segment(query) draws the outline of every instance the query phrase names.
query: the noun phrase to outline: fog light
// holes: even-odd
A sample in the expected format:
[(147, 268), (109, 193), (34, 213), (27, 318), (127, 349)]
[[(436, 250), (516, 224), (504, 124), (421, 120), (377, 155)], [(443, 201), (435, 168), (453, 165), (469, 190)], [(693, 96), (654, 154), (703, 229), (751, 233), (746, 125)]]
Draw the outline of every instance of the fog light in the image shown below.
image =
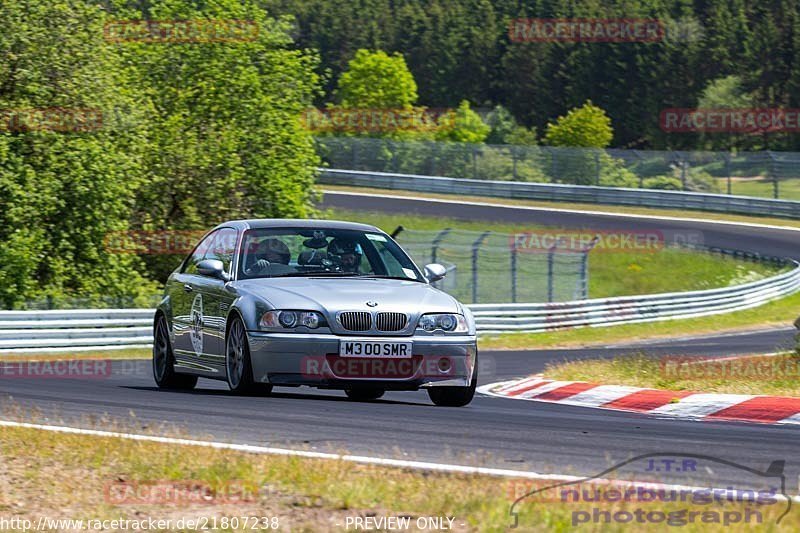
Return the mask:
[(438, 360), (438, 364), (437, 365), (440, 372), (445, 373), (450, 371), (451, 367), (451, 362), (449, 358), (443, 357)]

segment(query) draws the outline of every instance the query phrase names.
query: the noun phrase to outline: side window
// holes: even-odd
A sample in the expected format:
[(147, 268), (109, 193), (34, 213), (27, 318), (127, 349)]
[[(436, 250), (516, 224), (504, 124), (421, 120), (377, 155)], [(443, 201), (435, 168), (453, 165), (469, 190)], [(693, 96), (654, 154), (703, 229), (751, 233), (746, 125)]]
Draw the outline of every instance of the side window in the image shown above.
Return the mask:
[(219, 260), (223, 263), (225, 272), (230, 273), (232, 260), (234, 254), (238, 235), (236, 230), (232, 228), (223, 228), (217, 231), (213, 242), (205, 254), (204, 259), (214, 259)]
[(211, 248), (216, 237), (220, 230), (217, 230), (206, 236), (197, 246), (187, 260), (183, 270), (184, 273), (191, 274), (198, 274), (197, 269), (197, 264), (204, 259), (207, 252)]

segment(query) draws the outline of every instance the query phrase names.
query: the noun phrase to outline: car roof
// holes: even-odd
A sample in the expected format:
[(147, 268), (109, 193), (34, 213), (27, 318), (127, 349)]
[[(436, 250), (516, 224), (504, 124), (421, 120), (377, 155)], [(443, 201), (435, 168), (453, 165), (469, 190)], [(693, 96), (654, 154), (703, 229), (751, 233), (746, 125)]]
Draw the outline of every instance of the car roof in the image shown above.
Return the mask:
[(339, 230), (382, 231), (375, 226), (352, 222), (314, 219), (246, 219), (229, 221), (219, 224), (216, 228), (227, 227), (234, 227), (241, 230), (254, 229), (283, 228), (293, 227), (304, 228), (323, 228)]

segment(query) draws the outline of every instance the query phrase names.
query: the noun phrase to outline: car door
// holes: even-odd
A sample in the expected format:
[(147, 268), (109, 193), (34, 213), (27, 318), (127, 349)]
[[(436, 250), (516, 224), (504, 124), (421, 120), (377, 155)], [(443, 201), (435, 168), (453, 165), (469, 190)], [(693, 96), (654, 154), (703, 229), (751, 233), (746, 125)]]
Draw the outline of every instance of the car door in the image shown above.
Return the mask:
[(176, 361), (179, 365), (198, 370), (206, 369), (202, 363), (202, 356), (205, 346), (204, 323), (205, 305), (203, 299), (203, 287), (207, 283), (206, 277), (199, 274), (197, 266), (204, 258), (214, 241), (219, 230), (215, 230), (204, 237), (184, 263), (182, 270), (171, 277), (169, 293), (173, 312), (172, 324), (174, 339), (174, 352)]
[[(204, 333), (205, 343), (202, 357), (203, 363), (213, 367), (218, 371), (224, 371), (226, 318), (229, 309), (235, 298), (235, 294), (224, 280), (205, 277), (199, 290), (202, 294), (204, 305)], [(222, 261), (225, 272), (231, 279), (233, 259), (239, 234), (235, 228), (221, 228), (217, 233), (214, 240), (205, 255), (205, 259), (212, 259)]]

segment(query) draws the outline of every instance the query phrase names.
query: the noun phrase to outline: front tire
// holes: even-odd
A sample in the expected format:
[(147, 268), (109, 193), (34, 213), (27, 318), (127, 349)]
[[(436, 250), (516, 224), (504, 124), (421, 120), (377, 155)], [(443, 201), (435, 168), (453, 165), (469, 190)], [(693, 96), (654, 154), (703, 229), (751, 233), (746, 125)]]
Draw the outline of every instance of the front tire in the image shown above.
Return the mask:
[(174, 369), (175, 360), (171, 345), (166, 318), (159, 313), (154, 330), (153, 359), (153, 374), (156, 383), (159, 389), (189, 390), (193, 389), (196, 385), (198, 378), (194, 376), (176, 373)]
[(345, 392), (349, 399), (356, 401), (369, 401), (379, 399), (384, 395), (385, 391), (384, 389), (376, 388), (359, 388), (357, 389), (346, 389)]
[(465, 406), (471, 402), (474, 396), (477, 385), (477, 363), (476, 363), (470, 385), (466, 387), (431, 387), (427, 389), (428, 394), (431, 400), (436, 406), (451, 407), (461, 407)]
[(237, 316), (231, 324), (226, 340), (226, 377), (230, 390), (236, 394), (270, 394), (272, 390), (272, 385), (255, 383), (253, 379), (253, 374), (248, 341), (242, 320)]

